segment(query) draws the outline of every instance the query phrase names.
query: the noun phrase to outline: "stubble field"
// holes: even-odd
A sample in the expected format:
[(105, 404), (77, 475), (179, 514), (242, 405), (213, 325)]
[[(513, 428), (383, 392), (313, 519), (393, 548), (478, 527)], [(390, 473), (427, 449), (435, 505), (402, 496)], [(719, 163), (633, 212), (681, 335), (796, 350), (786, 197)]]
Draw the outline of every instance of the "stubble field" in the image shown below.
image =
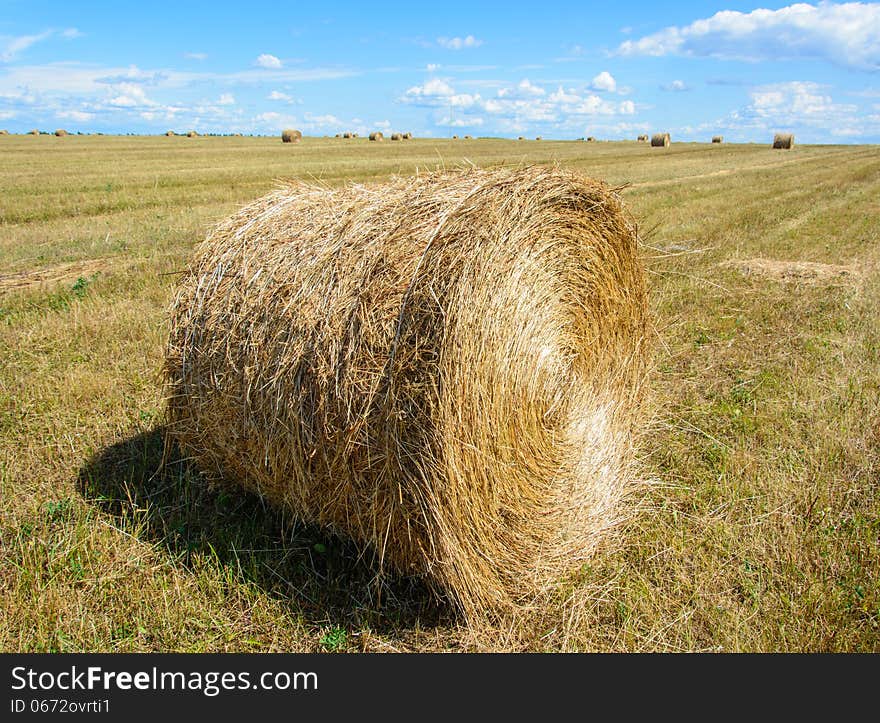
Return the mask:
[[(675, 144), (666, 151), (632, 143), (417, 139), (400, 143), (308, 138), (293, 147), (270, 138), (40, 137), (0, 137), (0, 648), (7, 651), (280, 650), (880, 650), (880, 148), (864, 146), (801, 146), (775, 152), (766, 145)], [(333, 185), (462, 164), (557, 163), (624, 188), (621, 193), (641, 227), (656, 321), (655, 370), (649, 387), (654, 415), (641, 449), (645, 490), (619, 534), (542, 609), (487, 630), (465, 630), (414, 581), (391, 581), (377, 595), (373, 569), (346, 541), (285, 519), (255, 498), (210, 489), (183, 460), (170, 459), (161, 472), (163, 403), (160, 377), (167, 307), (179, 271), (209, 226), (287, 177), (307, 178)]]

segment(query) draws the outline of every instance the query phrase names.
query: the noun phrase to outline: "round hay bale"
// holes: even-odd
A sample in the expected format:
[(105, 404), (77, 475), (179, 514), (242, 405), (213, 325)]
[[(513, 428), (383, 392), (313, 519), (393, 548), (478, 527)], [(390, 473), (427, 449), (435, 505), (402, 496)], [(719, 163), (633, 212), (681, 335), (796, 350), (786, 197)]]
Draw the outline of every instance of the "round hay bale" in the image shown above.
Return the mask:
[(53, 134), (57, 137), (64, 137), (69, 135), (67, 131), (63, 129), (57, 129)]
[(714, 144), (719, 144), (723, 143), (723, 136), (719, 135), (717, 135), (712, 137), (711, 142)]
[(38, 136), (40, 135), (40, 131), (37, 129), (31, 129), (28, 134), (31, 135)]
[(403, 138), (406, 140), (412, 139), (412, 137), (413, 137), (411, 132), (407, 132), (403, 134)]
[(669, 133), (655, 133), (651, 138), (651, 147), (669, 147), (671, 143), (671, 138)]
[(358, 138), (359, 136), (359, 134), (355, 132), (351, 134), (352, 138)]
[(522, 141), (526, 140), (525, 139), (525, 137), (521, 136), (519, 136), (517, 140)]
[(2, 136), (9, 135), (9, 134), (8, 130), (3, 129), (1, 130), (0, 131), (0, 135), (4, 135)]
[(403, 138), (402, 134), (398, 133), (393, 133), (391, 136), (391, 140), (394, 141), (399, 141), (403, 139)]
[(342, 137), (345, 139), (349, 139), (352, 138), (352, 133), (348, 132), (344, 132)]
[(537, 136), (535, 139), (536, 141), (540, 141), (542, 140), (542, 136)]
[(649, 140), (649, 136), (647, 134), (644, 134), (637, 136), (637, 141), (640, 142), (646, 142)]
[(342, 134), (338, 133), (336, 133), (334, 137), (334, 138), (338, 139), (342, 137)]
[(777, 149), (792, 149), (794, 146), (794, 135), (790, 133), (775, 133), (772, 148)]
[(588, 136), (586, 139), (586, 142), (595, 142), (596, 138), (592, 136)]
[(198, 137), (198, 133), (193, 130), (187, 132), (186, 137), (191, 138), (193, 138)]
[(298, 143), (302, 140), (302, 135), (301, 131), (294, 129), (286, 129), (282, 131), (281, 138), (284, 143)]
[(336, 189), (296, 182), (252, 203), (218, 226), (198, 248), (174, 299), (164, 372), (167, 381), (169, 438), (211, 479), (252, 490), (303, 519), (345, 534), (376, 556), (379, 568), (421, 575), (471, 619), (527, 603), (583, 563), (619, 515), (619, 502), (634, 480), (631, 463), (635, 430), (644, 426), (640, 416), (648, 330), (645, 276), (637, 248), (637, 229), (611, 188), (568, 171), (530, 167), (514, 169), (440, 171), (370, 187), (355, 183)]
[(384, 141), (384, 136), (382, 132), (376, 131), (369, 134), (369, 140), (379, 142)]
[(170, 130), (165, 133), (165, 136), (170, 137), (171, 137), (175, 136), (175, 132), (171, 130)]
[(471, 140), (474, 138), (470, 135), (465, 135), (464, 138), (466, 140)]
[(454, 140), (458, 140), (458, 135), (453, 135), (452, 138)]

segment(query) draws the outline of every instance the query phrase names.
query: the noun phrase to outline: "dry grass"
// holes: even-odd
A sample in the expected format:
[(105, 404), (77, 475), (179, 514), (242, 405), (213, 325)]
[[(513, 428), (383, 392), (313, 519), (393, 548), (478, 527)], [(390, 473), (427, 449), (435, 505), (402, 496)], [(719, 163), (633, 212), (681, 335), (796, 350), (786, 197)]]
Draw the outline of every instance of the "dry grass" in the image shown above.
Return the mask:
[[(880, 453), (880, 275), (880, 152), (876, 147), (799, 145), (796, 153), (781, 154), (766, 145), (675, 144), (658, 156), (646, 144), (489, 141), (459, 146), (447, 139), (417, 139), (384, 147), (311, 138), (293, 157), (278, 152), (277, 138), (207, 138), (180, 147), (164, 138), (80, 137), (72, 145), (10, 135), (0, 156), (0, 276), (101, 259), (102, 268), (50, 285), (32, 285), (0, 294), (0, 648), (7, 650), (438, 650), (493, 649), (570, 650), (880, 650), (880, 544), (878, 540)], [(641, 462), (649, 485), (636, 514), (543, 607), (507, 625), (468, 631), (414, 579), (387, 580), (377, 599), (374, 566), (344, 537), (288, 520), (252, 497), (211, 488), (184, 459), (171, 458), (161, 473), (163, 396), (160, 376), (168, 330), (165, 313), (179, 274), (207, 229), (287, 176), (318, 179), (334, 187), (348, 180), (371, 182), (429, 167), (459, 165), (465, 157), (476, 165), (553, 163), (608, 180), (620, 193), (648, 236), (643, 248), (658, 326), (656, 370), (649, 385), (657, 420), (647, 431)], [(853, 275), (779, 280), (725, 264), (756, 259), (853, 267)]]
[(619, 518), (618, 502), (632, 484), (632, 437), (644, 422), (638, 417), (641, 383), (646, 370), (647, 300), (634, 223), (624, 215), (616, 193), (572, 173), (534, 168), (441, 172), (397, 179), (381, 186), (350, 185), (336, 190), (300, 183), (273, 192), (220, 225), (200, 248), (176, 299), (166, 369), (170, 385), (170, 434), (209, 477), (244, 485), (306, 520), (347, 534), (378, 558), (378, 567), (427, 577), (473, 621), (529, 604), (589, 558), (598, 541)]

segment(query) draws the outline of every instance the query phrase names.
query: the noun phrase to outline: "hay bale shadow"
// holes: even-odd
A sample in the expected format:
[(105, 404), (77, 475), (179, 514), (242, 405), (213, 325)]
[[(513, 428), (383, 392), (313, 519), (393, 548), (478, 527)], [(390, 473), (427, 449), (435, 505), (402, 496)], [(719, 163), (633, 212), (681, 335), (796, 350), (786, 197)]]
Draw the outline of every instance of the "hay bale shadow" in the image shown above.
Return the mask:
[(452, 620), (452, 610), (418, 579), (394, 577), (381, 573), (373, 555), (360, 553), (352, 542), (320, 528), (300, 523), (269, 506), (257, 496), (209, 484), (175, 449), (163, 465), (164, 431), (159, 428), (127, 438), (98, 452), (79, 470), (77, 488), (84, 498), (118, 520), (123, 529), (136, 529), (141, 537), (162, 544), (175, 564), (188, 568), (199, 553), (212, 555), (234, 575), (253, 583), (290, 606), (292, 611), (314, 626), (338, 625), (351, 629), (367, 626), (378, 633), (439, 626)]

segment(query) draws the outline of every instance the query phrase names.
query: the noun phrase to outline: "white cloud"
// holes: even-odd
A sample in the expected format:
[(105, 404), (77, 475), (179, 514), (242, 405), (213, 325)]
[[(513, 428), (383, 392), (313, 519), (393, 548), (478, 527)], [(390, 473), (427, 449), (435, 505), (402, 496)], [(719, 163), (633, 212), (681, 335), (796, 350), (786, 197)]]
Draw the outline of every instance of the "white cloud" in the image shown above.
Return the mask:
[(626, 41), (619, 46), (617, 52), (623, 55), (647, 55), (652, 56), (677, 55), (758, 61), (801, 58), (822, 58), (841, 65), (870, 70), (880, 70), (880, 4), (856, 2), (842, 3), (821, 2), (816, 5), (797, 3), (777, 10), (759, 9), (747, 13), (725, 10), (682, 27), (672, 26), (634, 41)]
[(675, 92), (681, 92), (690, 90), (690, 87), (685, 84), (683, 80), (676, 79), (667, 84), (661, 85), (661, 89), (666, 91)]
[(112, 87), (113, 92), (118, 94), (107, 101), (108, 105), (118, 107), (139, 107), (157, 105), (153, 101), (148, 98), (143, 88), (139, 85), (132, 83), (120, 83)]
[(86, 122), (91, 120), (96, 116), (92, 113), (75, 110), (68, 110), (66, 111), (58, 111), (55, 115), (60, 119), (67, 119), (79, 122)]
[(450, 86), (448, 82), (438, 78), (431, 78), (422, 85), (409, 88), (406, 92), (406, 97), (413, 98), (443, 98), (451, 96), (455, 94), (454, 89)]
[(0, 61), (5, 62), (9, 62), (15, 59), (18, 55), (37, 43), (47, 39), (52, 36), (53, 31), (49, 30), (38, 34), (13, 37), (3, 36), (0, 40)]
[(836, 102), (829, 93), (827, 88), (811, 81), (793, 81), (759, 86), (750, 91), (748, 104), (715, 121), (698, 126), (701, 131), (722, 129), (732, 138), (739, 138), (744, 140), (767, 139), (776, 131), (792, 131), (798, 137), (810, 142), (837, 137), (854, 138), (872, 138), (880, 136), (880, 117), (865, 114), (856, 104)]
[(77, 28), (68, 28), (61, 30), (50, 29), (36, 34), (17, 36), (0, 36), (0, 62), (10, 62), (14, 60), (22, 53), (32, 46), (55, 36), (61, 37), (67, 39), (73, 39), (81, 37), (82, 33)]
[(413, 105), (435, 108), (438, 112), (451, 107), (459, 110), (454, 115), (448, 112), (434, 116), (434, 124), (462, 128), (480, 126), (487, 122), (487, 117), (493, 126), (504, 132), (521, 132), (535, 125), (552, 124), (554, 130), (573, 134), (575, 127), (579, 130), (587, 119), (632, 116), (637, 112), (634, 101), (613, 102), (593, 93), (583, 96), (574, 89), (561, 86), (551, 91), (527, 79), (515, 84), (501, 85), (495, 81), (478, 83), (479, 87), (497, 88), (496, 95), (484, 99), (478, 94), (458, 92), (447, 79), (431, 78), (422, 85), (411, 87), (399, 101)]
[(591, 80), (590, 87), (593, 90), (600, 91), (615, 92), (617, 89), (617, 83), (613, 76), (607, 71), (602, 71)]
[(264, 53), (264, 54), (259, 55), (255, 62), (257, 66), (268, 69), (278, 69), (282, 68), (282, 61), (274, 55)]
[(576, 103), (581, 99), (571, 88), (567, 93), (560, 85), (557, 90), (549, 96), (549, 101), (552, 103)]
[(183, 54), (185, 58), (193, 60), (202, 61), (206, 60), (208, 56), (206, 53), (200, 52), (187, 52)]
[(218, 102), (217, 100), (218, 105), (235, 105), (235, 100), (234, 96), (230, 93), (225, 93), (220, 96)]
[(451, 50), (459, 50), (467, 48), (474, 48), (483, 44), (483, 41), (476, 38), (472, 35), (468, 35), (464, 37), (441, 37), (437, 38), (437, 44), (441, 47)]
[(445, 117), (438, 120), (436, 125), (453, 128), (466, 128), (482, 126), (484, 122), (483, 118), (479, 117), (457, 118)]
[(280, 113), (272, 111), (267, 111), (259, 114), (254, 117), (254, 120), (265, 123), (272, 124), (276, 123), (283, 118)]
[(533, 84), (527, 79), (523, 79), (517, 86), (518, 90), (525, 95), (538, 96), (544, 95), (546, 91), (543, 89)]
[(440, 69), (442, 65), (435, 63), (429, 63), (426, 67), (427, 72), (434, 72)]
[(267, 99), (275, 101), (280, 101), (290, 103), (294, 102), (294, 98), (288, 94), (277, 90), (272, 90), (267, 97)]

